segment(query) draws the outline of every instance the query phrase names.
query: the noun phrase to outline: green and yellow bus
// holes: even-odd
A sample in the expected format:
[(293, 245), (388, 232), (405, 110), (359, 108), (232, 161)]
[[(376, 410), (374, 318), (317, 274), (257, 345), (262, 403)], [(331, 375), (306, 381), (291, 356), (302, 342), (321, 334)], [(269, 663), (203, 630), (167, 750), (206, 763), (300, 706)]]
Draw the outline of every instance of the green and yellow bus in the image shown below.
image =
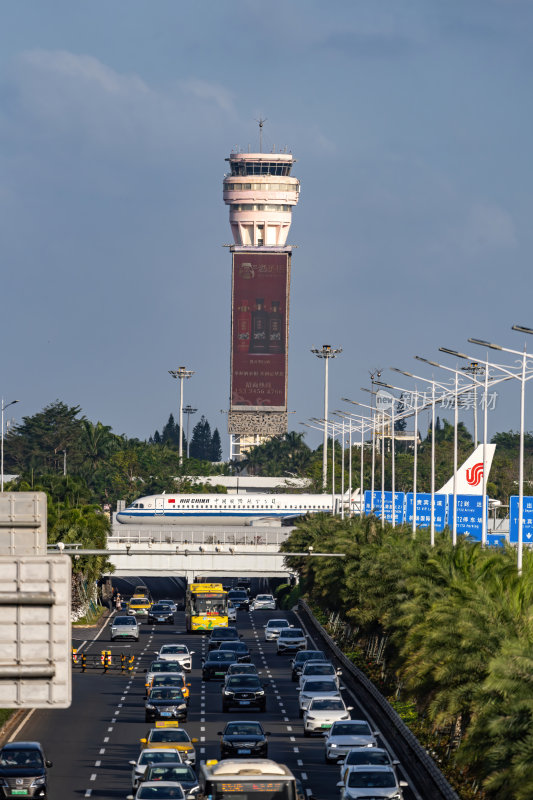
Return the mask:
[(188, 632), (203, 631), (208, 631), (215, 627), (228, 627), (228, 604), (227, 593), (219, 583), (193, 583), (188, 586), (186, 596), (186, 627)]

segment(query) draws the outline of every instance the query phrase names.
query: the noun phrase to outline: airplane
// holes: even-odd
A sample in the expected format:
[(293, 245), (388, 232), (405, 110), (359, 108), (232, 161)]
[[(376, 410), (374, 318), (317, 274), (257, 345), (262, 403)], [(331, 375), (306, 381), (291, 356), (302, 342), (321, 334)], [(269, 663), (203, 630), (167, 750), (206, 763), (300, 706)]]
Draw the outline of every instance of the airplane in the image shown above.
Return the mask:
[[(244, 494), (240, 495), (222, 494), (195, 494), (163, 493), (138, 498), (125, 509), (116, 513), (116, 519), (120, 524), (141, 525), (237, 525), (266, 524), (276, 521), (280, 522), (308, 514), (332, 513), (334, 504), (336, 513), (344, 499), (338, 494), (334, 499), (331, 494)], [(483, 445), (480, 445), (457, 471), (457, 494), (480, 495), (482, 490), (483, 455)], [(360, 514), (360, 495), (357, 489), (350, 497), (347, 492), (344, 496), (345, 511)], [(487, 478), (489, 473), (496, 445), (490, 444), (486, 446)], [(453, 494), (453, 476), (438, 493)]]

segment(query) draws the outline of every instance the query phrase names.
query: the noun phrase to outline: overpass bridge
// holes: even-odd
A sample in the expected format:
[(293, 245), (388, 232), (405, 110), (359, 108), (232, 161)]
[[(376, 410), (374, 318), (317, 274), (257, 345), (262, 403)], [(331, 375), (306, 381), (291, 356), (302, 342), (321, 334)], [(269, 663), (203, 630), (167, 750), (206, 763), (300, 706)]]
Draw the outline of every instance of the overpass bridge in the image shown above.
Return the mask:
[[(289, 536), (292, 528), (208, 527), (192, 526), (188, 528), (180, 526), (162, 529), (146, 527), (136, 529), (129, 526), (114, 526), (107, 540), (107, 550), (85, 550), (60, 548), (64, 553), (72, 555), (107, 555), (115, 570), (107, 574), (116, 577), (142, 576), (155, 577), (183, 577), (190, 581), (198, 575), (225, 577), (287, 578), (291, 573), (284, 564), (284, 554), (279, 552), (279, 547)], [(344, 554), (316, 553), (312, 551), (297, 554), (307, 557), (344, 557)]]

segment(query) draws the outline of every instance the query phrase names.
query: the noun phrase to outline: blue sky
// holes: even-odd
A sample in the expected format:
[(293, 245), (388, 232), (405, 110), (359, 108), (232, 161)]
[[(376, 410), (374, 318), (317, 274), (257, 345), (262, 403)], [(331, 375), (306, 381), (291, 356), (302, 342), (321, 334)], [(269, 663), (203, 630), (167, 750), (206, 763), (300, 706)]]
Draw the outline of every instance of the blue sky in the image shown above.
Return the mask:
[[(339, 408), (343, 395), (363, 401), (370, 369), (395, 365), (431, 377), (411, 359), (417, 353), (434, 359), (441, 344), (465, 350), (469, 335), (521, 349), (524, 339), (509, 330), (513, 322), (533, 326), (531, 302), (532, 211), (531, 102), (533, 3), (525, 0), (295, 0), (265, 4), (250, 0), (208, 0), (191, 4), (175, 0), (50, 0), (46, 2), (4, 2), (0, 41), (0, 232), (2, 244), (2, 396), (20, 399), (16, 414), (29, 415), (58, 398), (129, 436), (147, 437), (177, 410), (177, 387), (167, 371), (183, 364), (195, 370), (184, 397), (224, 433), (229, 390), (230, 264), (228, 212), (221, 199), (225, 160), (234, 146), (258, 145), (257, 117), (266, 117), (264, 149), (288, 146), (298, 160), (293, 172), (301, 179), (301, 193), (289, 239), (294, 246), (290, 320), (289, 397), (292, 427), (321, 411), (323, 367), (308, 350), (325, 342), (345, 349), (331, 367), (330, 408)], [(491, 431), (518, 429), (517, 386), (503, 389), (490, 421)]]

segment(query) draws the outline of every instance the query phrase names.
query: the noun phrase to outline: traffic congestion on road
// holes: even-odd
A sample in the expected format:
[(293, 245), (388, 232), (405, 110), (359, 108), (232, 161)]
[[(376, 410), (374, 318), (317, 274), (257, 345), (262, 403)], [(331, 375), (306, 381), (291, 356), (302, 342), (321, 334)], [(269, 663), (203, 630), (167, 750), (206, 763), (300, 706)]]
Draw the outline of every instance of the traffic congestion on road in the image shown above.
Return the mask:
[[(73, 670), (73, 705), (67, 710), (35, 710), (10, 738), (15, 741), (39, 741), (53, 765), (48, 771), (48, 797), (141, 798), (193, 797), (202, 790), (197, 781), (203, 766), (212, 759), (268, 758), (288, 768), (298, 781), (298, 800), (313, 797), (319, 800), (388, 797), (397, 800), (421, 800), (409, 777), (409, 765), (399, 764), (387, 742), (386, 732), (376, 730), (354, 695), (344, 687), (342, 674), (318, 648), (296, 613), (264, 607), (264, 600), (254, 607), (252, 594), (248, 610), (241, 608), (214, 648), (217, 633), (186, 633), (184, 611), (174, 609), (171, 615), (159, 606), (139, 623), (139, 638), (116, 637), (115, 618), (125, 614), (117, 611), (100, 629), (82, 629), (83, 639), (75, 638), (72, 645), (89, 659), (110, 650), (112, 664), (105, 675), (101, 669)], [(132, 671), (120, 671), (121, 655), (134, 656)], [(166, 786), (182, 786), (179, 794), (163, 793)], [(277, 638), (285, 631), (285, 638), (281, 649)], [(153, 603), (161, 600), (154, 591)]]

